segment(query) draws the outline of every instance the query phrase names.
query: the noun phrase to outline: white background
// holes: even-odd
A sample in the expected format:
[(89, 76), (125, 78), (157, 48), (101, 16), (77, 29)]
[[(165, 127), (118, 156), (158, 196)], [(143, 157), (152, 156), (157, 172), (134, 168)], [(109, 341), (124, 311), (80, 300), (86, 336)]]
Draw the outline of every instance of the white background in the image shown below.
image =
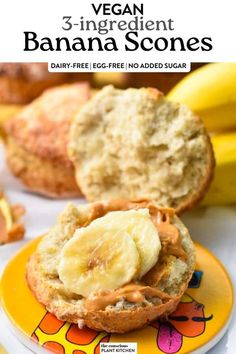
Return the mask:
[[(23, 0), (19, 1), (13, 0), (8, 0), (1, 3), (0, 22), (0, 61), (29, 61), (64, 62), (69, 61), (76, 62), (87, 61), (107, 62), (114, 61), (135, 61), (139, 62), (150, 61), (158, 62), (169, 61), (197, 62), (216, 61), (235, 61), (236, 57), (235, 32), (236, 34), (235, 5), (235, 0), (200, 0), (196, 1), (186, 0), (143, 0), (144, 6), (144, 19), (159, 20), (167, 20), (171, 17), (174, 21), (175, 31), (146, 31), (145, 35), (140, 36), (150, 36), (154, 38), (160, 36), (172, 37), (179, 36), (184, 38), (195, 37), (212, 37), (214, 49), (208, 52), (197, 51), (193, 52), (159, 52), (155, 50), (145, 52), (141, 50), (133, 52), (126, 52), (121, 48), (124, 48), (124, 32), (112, 32), (101, 37), (111, 36), (115, 37), (120, 48), (119, 52), (64, 52), (44, 52), (40, 51), (24, 52), (24, 31), (34, 31), (41, 37), (47, 36), (53, 38), (60, 36), (67, 36), (72, 38), (80, 36), (84, 38), (98, 35), (92, 32), (80, 32), (75, 28), (70, 31), (61, 30), (63, 16), (73, 16), (74, 23), (82, 16), (88, 19), (100, 20), (106, 17), (96, 16), (91, 7), (91, 2), (98, 4), (100, 0), (87, 1), (71, 0), (51, 0), (45, 1)], [(106, 16), (111, 20), (132, 20), (134, 16)], [(142, 1), (135, 1), (136, 5)], [(122, 0), (118, 3), (127, 3)]]

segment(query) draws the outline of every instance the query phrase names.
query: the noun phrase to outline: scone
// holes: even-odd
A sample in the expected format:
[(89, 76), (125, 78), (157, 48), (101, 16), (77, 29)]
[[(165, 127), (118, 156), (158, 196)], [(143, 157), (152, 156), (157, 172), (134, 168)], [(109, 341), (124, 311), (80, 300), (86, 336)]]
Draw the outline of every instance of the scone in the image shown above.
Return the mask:
[(156, 319), (166, 317), (175, 310), (192, 276), (195, 265), (195, 250), (187, 229), (175, 214), (173, 209), (159, 207), (153, 202), (144, 200), (131, 202), (118, 200), (108, 203), (99, 202), (86, 205), (74, 206), (70, 203), (60, 217), (57, 223), (40, 242), (35, 253), (31, 257), (27, 265), (26, 275), (28, 284), (40, 303), (44, 304), (48, 310), (61, 320), (76, 323), (81, 327), (85, 325), (90, 328), (102, 331), (122, 333), (141, 328)]
[(214, 157), (210, 140), (200, 119), (189, 109), (183, 105), (169, 101), (157, 89), (148, 88), (120, 90), (108, 85), (85, 105), (74, 119), (71, 129), (69, 147), (69, 155), (75, 166), (77, 181), (83, 193), (89, 201), (101, 200), (110, 200), (118, 198), (131, 199), (141, 198), (154, 200), (161, 206), (173, 207), (179, 212), (191, 207), (203, 197), (211, 181), (214, 168)]
[(41, 96), (28, 105), (13, 118), (5, 123), (6, 137), (7, 162), (9, 167), (13, 174), (17, 177), (32, 191), (51, 197), (72, 197), (80, 194), (74, 175), (74, 168), (68, 157), (67, 148), (69, 130), (73, 117), (81, 108), (86, 101), (90, 98), (91, 92), (89, 85), (85, 82), (60, 86), (46, 90)]
[(39, 95), (46, 89), (53, 86), (62, 84), (66, 82), (70, 81), (71, 74), (67, 73), (52, 73), (48, 72), (48, 63), (0, 63), (0, 104), (24, 104), (28, 103), (34, 99)]

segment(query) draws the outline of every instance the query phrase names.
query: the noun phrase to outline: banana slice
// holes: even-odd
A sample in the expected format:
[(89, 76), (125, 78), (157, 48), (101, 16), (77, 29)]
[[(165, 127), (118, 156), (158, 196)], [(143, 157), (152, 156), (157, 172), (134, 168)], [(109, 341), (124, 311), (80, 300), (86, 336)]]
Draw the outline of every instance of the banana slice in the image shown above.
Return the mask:
[(68, 289), (75, 293), (86, 297), (90, 294), (99, 290), (113, 290), (133, 280), (140, 278), (145, 274), (156, 264), (161, 247), (160, 241), (157, 230), (151, 219), (148, 209), (139, 209), (141, 210), (119, 211), (111, 212), (104, 216), (95, 220), (88, 226), (77, 230), (71, 240), (66, 243), (61, 252), (58, 270), (59, 276), (61, 280)]
[(153, 223), (150, 216), (149, 211), (146, 207), (145, 209), (134, 210), (124, 211), (119, 211), (111, 212), (104, 217), (104, 219), (110, 226), (118, 228), (121, 230), (127, 231), (134, 241), (138, 250), (141, 260), (141, 267), (139, 277), (140, 278), (150, 270), (157, 262), (159, 253), (161, 249), (161, 244), (156, 226)]
[(126, 231), (120, 231), (119, 228), (106, 228), (107, 224), (103, 222), (100, 217), (100, 223), (92, 222), (89, 226), (77, 230), (71, 240), (66, 243), (62, 250), (58, 268), (59, 277), (66, 287), (71, 291), (82, 296), (87, 297), (92, 293), (101, 290), (112, 290), (118, 288), (136, 278), (140, 269), (140, 257), (135, 244), (133, 240)]

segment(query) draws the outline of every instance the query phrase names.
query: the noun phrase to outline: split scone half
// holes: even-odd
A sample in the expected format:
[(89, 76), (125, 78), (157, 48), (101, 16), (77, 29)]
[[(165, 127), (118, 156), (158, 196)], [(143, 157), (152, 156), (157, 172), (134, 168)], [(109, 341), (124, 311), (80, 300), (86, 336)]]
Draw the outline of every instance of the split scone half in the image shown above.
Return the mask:
[(146, 201), (129, 202), (122, 200), (108, 203), (95, 203), (75, 207), (70, 203), (60, 217), (58, 222), (40, 242), (35, 253), (31, 257), (28, 262), (26, 275), (28, 284), (39, 301), (46, 306), (47, 310), (61, 320), (76, 323), (80, 328), (85, 325), (95, 330), (122, 333), (141, 328), (156, 319), (166, 317), (175, 310), (192, 276), (195, 265), (195, 252), (193, 243), (186, 228), (175, 214), (173, 209), (158, 207), (154, 202)]
[(121, 198), (129, 200), (140, 198), (155, 200), (161, 206), (173, 207), (179, 212), (189, 208), (196, 203), (205, 195), (213, 175), (214, 165), (214, 156), (210, 140), (201, 120), (188, 108), (184, 105), (169, 101), (158, 90), (151, 88), (145, 88), (137, 89), (131, 88), (124, 90), (117, 89), (112, 86), (107, 86), (87, 103), (76, 116), (71, 127), (69, 147), (69, 155), (75, 166), (77, 181), (83, 193), (89, 201), (106, 200)]
[(27, 106), (5, 124), (7, 161), (9, 167), (13, 174), (21, 180), (30, 190), (43, 195), (51, 197), (73, 197), (81, 194), (76, 182), (75, 177), (74, 167), (68, 156), (67, 147), (71, 122), (74, 116), (89, 99), (92, 91), (88, 83), (79, 83), (64, 85), (48, 89), (42, 95)]

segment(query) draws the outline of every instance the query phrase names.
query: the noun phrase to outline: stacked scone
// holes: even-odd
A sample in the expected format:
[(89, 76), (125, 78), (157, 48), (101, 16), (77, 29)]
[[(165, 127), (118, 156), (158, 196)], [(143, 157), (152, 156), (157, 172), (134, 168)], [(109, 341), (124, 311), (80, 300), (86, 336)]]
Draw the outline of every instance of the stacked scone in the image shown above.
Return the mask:
[(70, 204), (62, 214), (58, 222), (41, 241), (36, 251), (31, 258), (27, 266), (27, 278), (29, 285), (40, 302), (46, 306), (48, 310), (62, 320), (77, 323), (80, 327), (84, 325), (94, 329), (121, 333), (140, 328), (159, 317), (165, 317), (175, 309), (188, 284), (194, 270), (195, 262), (195, 256), (194, 247), (187, 230), (175, 214), (173, 209), (161, 208), (151, 201), (129, 202), (120, 200), (109, 203), (96, 203), (76, 207)]
[(91, 74), (87, 73), (72, 73), (48, 72), (48, 63), (22, 63), (0, 63), (0, 108), (4, 105), (14, 104), (15, 105), (27, 104), (37, 97), (46, 89), (54, 86), (77, 81), (91, 81)]
[(64, 83), (70, 76), (66, 73), (49, 73), (47, 63), (0, 63), (0, 104), (24, 104), (29, 102), (43, 92), (46, 88)]
[(68, 156), (67, 148), (70, 126), (74, 116), (89, 99), (92, 91), (87, 82), (64, 85), (46, 90), (42, 95), (24, 108), (7, 123), (5, 128), (7, 137), (6, 139), (7, 161), (9, 167), (13, 174), (17, 177), (32, 191), (51, 197), (71, 197), (80, 195), (80, 191), (75, 180), (74, 173), (74, 168)]

